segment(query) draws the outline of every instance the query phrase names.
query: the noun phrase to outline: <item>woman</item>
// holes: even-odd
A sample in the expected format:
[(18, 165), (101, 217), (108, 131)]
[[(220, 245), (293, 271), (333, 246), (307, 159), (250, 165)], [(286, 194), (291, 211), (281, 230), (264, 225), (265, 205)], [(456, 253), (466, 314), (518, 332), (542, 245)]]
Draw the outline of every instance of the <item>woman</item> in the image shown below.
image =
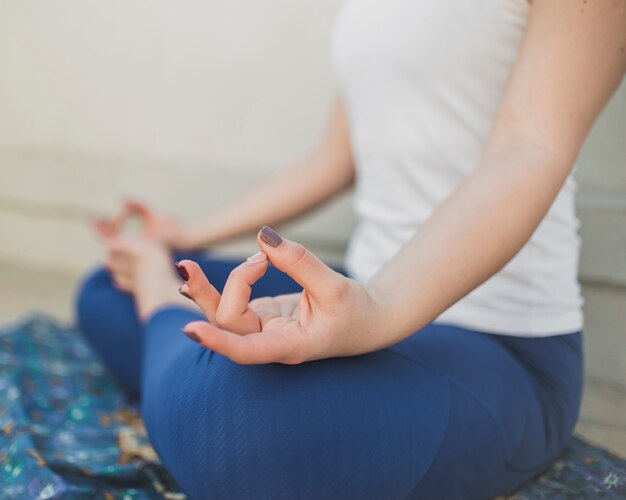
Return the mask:
[[(183, 225), (138, 204), (128, 203), (121, 215), (95, 225), (107, 241), (108, 265), (87, 280), (79, 298), (78, 315), (84, 331), (104, 360), (130, 390), (140, 391), (145, 422), (158, 456), (191, 498), (484, 498), (513, 490), (541, 471), (559, 455), (576, 424), (582, 381), (581, 299), (576, 279), (578, 242), (571, 172), (583, 140), (626, 71), (626, 1), (536, 0), (529, 6), (525, 1), (347, 0), (337, 18), (332, 52), (340, 90), (327, 133), (313, 153), (196, 225)], [(177, 264), (185, 283), (177, 293), (179, 283), (171, 264), (171, 251), (192, 250), (256, 230), (264, 224), (275, 225), (305, 213), (356, 182), (355, 206), (359, 221), (346, 257), (347, 276), (325, 265), (300, 245), (264, 226), (257, 239), (261, 251), (241, 264), (198, 257)], [(124, 238), (118, 229), (129, 214), (140, 214), (146, 228), (142, 237)]]

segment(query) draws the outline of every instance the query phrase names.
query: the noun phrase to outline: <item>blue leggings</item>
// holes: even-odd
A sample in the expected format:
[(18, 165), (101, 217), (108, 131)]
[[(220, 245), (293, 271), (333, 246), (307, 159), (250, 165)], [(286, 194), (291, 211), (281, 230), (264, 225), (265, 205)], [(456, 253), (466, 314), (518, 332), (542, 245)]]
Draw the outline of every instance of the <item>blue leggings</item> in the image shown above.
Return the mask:
[[(523, 338), (488, 334), (443, 324), (432, 324), (390, 348), (358, 356), (326, 359), (295, 365), (240, 365), (187, 339), (180, 327), (202, 315), (180, 307), (163, 307), (141, 326), (136, 318), (131, 297), (114, 289), (106, 271), (99, 270), (87, 278), (78, 297), (78, 318), (83, 331), (109, 368), (129, 391), (140, 393), (142, 409), (149, 437), (161, 460), (191, 499), (461, 499), (484, 498), (509, 492), (539, 473), (557, 457), (573, 430), (579, 409), (582, 380), (582, 338), (580, 332), (542, 338)], [(254, 288), (253, 297), (299, 291), (299, 285), (273, 267)], [(196, 257), (211, 282), (219, 289), (238, 262)]]

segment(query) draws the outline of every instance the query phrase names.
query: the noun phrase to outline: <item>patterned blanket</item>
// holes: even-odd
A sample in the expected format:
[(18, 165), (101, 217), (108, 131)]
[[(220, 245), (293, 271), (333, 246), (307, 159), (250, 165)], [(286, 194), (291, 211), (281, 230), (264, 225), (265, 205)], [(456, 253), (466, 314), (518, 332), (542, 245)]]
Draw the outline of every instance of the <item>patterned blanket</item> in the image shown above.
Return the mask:
[[(0, 499), (185, 499), (161, 464), (149, 444), (136, 407), (126, 399), (75, 329), (64, 326), (46, 316), (34, 316), (19, 325), (0, 329)], [(580, 499), (593, 498), (626, 499), (626, 461), (574, 437), (558, 462), (542, 475), (508, 499)]]

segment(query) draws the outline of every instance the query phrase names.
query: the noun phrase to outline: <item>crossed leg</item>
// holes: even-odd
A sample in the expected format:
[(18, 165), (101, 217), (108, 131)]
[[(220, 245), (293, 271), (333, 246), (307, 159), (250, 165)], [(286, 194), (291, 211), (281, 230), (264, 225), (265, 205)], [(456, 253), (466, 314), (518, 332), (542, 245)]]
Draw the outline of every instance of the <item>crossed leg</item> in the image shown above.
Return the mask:
[[(507, 492), (537, 474), (561, 449), (573, 426), (577, 405), (573, 381), (555, 378), (542, 382), (530, 373), (519, 354), (496, 336), (444, 325), (431, 325), (390, 348), (358, 356), (326, 359), (295, 365), (240, 365), (187, 339), (180, 331), (186, 323), (204, 317), (199, 313), (179, 307), (163, 307), (143, 326), (136, 318), (131, 297), (114, 289), (105, 271), (98, 271), (87, 280), (77, 302), (81, 327), (106, 364), (129, 389), (142, 393), (142, 411), (151, 441), (167, 468), (190, 498), (480, 498)], [(555, 338), (521, 340), (545, 357), (546, 365), (556, 373), (576, 373), (580, 364), (580, 345), (565, 346)], [(300, 288), (282, 273), (272, 270), (253, 289), (256, 296), (295, 292)], [(200, 264), (213, 285), (220, 290), (237, 261), (200, 260)], [(551, 412), (549, 396), (565, 403)]]

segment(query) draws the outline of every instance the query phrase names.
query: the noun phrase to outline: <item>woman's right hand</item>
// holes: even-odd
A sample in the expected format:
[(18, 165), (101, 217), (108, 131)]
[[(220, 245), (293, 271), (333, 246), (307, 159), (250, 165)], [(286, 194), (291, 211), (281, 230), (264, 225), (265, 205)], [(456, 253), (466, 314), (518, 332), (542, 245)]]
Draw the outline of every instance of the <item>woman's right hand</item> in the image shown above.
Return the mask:
[(138, 218), (141, 224), (141, 235), (159, 242), (174, 250), (193, 250), (198, 249), (200, 245), (196, 242), (190, 227), (173, 217), (162, 214), (139, 202), (138, 201), (125, 201), (119, 213), (110, 219), (92, 219), (92, 225), (96, 232), (106, 240), (119, 235), (125, 223), (131, 218)]

